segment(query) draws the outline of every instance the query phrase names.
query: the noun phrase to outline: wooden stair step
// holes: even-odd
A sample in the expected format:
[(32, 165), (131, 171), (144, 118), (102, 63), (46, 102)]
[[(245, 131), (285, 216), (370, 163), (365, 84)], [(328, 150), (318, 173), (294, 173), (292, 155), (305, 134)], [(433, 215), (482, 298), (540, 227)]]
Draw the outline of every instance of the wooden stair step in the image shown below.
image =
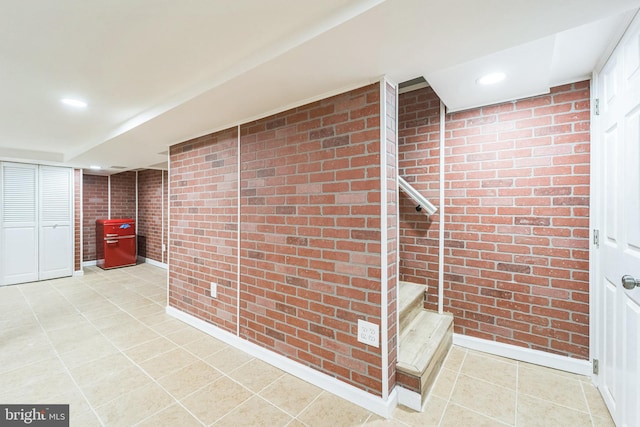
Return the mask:
[(399, 385), (420, 394), (423, 403), (437, 375), (452, 344), (453, 328), (453, 316), (449, 313), (440, 314), (427, 310), (422, 310), (401, 333), (397, 366)]

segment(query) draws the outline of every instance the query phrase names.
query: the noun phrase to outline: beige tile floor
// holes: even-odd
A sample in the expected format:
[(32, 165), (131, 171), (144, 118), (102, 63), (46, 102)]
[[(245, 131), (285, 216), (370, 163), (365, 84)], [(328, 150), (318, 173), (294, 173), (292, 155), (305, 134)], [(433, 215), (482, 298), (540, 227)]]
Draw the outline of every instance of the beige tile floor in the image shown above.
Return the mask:
[(455, 347), (450, 352), (422, 413), (399, 407), (391, 420), (386, 420), (235, 349), (166, 315), (166, 271), (146, 264), (106, 272), (91, 266), (83, 276), (12, 286), (0, 287), (0, 403), (69, 403), (71, 407), (71, 426), (273, 426), (519, 426), (613, 426), (612, 421), (597, 391), (586, 378)]

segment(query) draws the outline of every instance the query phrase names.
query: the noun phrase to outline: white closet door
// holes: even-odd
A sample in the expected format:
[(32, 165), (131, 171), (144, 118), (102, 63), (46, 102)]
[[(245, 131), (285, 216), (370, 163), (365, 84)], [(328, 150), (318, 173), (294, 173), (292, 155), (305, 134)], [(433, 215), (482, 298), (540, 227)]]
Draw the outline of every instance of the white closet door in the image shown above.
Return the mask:
[(39, 238), (39, 279), (43, 280), (73, 275), (73, 232), (72, 228), (73, 212), (73, 184), (72, 169), (66, 168), (46, 166), (40, 166), (39, 171), (40, 190)]
[(2, 204), (1, 210), (0, 243), (0, 256), (2, 266), (0, 272), (0, 285), (7, 285), (38, 280), (38, 250), (37, 215), (37, 175), (38, 169), (36, 165), (1, 163), (1, 183), (0, 187)]

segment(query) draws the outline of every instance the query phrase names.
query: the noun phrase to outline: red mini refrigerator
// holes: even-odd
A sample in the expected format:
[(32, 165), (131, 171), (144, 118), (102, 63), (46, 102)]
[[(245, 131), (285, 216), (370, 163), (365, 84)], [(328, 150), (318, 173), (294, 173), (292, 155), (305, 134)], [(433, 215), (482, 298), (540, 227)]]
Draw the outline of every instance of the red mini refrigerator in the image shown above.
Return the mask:
[(132, 265), (136, 265), (136, 243), (135, 220), (131, 219), (101, 219), (96, 221), (96, 248), (97, 264), (99, 268), (107, 269)]

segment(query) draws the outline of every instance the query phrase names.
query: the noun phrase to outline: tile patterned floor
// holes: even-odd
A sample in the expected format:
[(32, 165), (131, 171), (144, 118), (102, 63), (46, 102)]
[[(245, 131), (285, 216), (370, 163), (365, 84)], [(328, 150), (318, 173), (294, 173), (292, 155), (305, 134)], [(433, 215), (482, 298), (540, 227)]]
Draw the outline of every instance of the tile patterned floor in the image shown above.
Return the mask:
[(166, 271), (144, 264), (134, 267), (105, 271), (90, 266), (82, 277), (60, 279), (0, 288), (0, 403), (71, 403), (71, 426), (278, 426), (570, 426), (614, 426), (597, 391), (587, 378), (454, 347), (449, 354), (422, 414), (399, 406), (391, 420), (386, 420), (235, 349), (166, 315)]

